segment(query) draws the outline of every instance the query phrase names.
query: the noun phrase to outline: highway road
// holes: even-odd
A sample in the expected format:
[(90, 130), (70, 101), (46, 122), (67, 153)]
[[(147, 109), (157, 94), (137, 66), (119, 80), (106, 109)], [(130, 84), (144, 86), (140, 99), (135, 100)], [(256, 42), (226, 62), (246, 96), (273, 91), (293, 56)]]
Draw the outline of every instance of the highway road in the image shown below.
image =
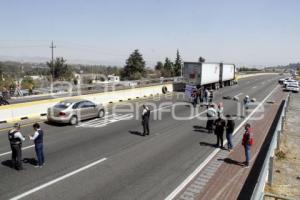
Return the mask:
[[(170, 113), (172, 106), (167, 102), (185, 102), (175, 94), (173, 95), (162, 96), (158, 101), (151, 98), (131, 101), (134, 104), (141, 104), (149, 102), (155, 104), (157, 108), (152, 108), (150, 127), (151, 131), (150, 136), (143, 137), (138, 134), (142, 129), (140, 120), (135, 119), (140, 116), (140, 112), (111, 113), (112, 109), (108, 107), (107, 120), (99, 119), (84, 122), (77, 126), (70, 126), (54, 125), (43, 123), (41, 125), (45, 132), (44, 140), (46, 165), (42, 168), (35, 168), (29, 163), (24, 163), (25, 171), (16, 171), (8, 167), (10, 156), (7, 138), (7, 130), (0, 131), (0, 199), (7, 199), (12, 198), (21, 199), (119, 199), (123, 200), (142, 199), (164, 199), (200, 164), (205, 160), (214, 149), (212, 145), (216, 143), (215, 136), (200, 128), (205, 127), (206, 121), (197, 119), (197, 115), (205, 116), (204, 108), (199, 108), (199, 112), (191, 114), (191, 109), (186, 105), (180, 105), (173, 108), (177, 116), (184, 117), (191, 116), (186, 120), (175, 120)], [(246, 78), (241, 80), (238, 85), (223, 88), (215, 92), (215, 102), (224, 101), (224, 114), (237, 114), (237, 102), (230, 100), (222, 100), (222, 96), (233, 96), (238, 95), (241, 99), (246, 95), (256, 98), (258, 102), (265, 98), (277, 85), (278, 76), (273, 75)], [(35, 157), (34, 149), (28, 139), (22, 145), (26, 148), (23, 152), (23, 158), (31, 159)], [(33, 134), (32, 126), (27, 126), (22, 128), (23, 135)], [(154, 120), (153, 116), (161, 112), (161, 120)], [(119, 108), (128, 108), (127, 104), (119, 104)], [(243, 119), (237, 119), (237, 126)]]

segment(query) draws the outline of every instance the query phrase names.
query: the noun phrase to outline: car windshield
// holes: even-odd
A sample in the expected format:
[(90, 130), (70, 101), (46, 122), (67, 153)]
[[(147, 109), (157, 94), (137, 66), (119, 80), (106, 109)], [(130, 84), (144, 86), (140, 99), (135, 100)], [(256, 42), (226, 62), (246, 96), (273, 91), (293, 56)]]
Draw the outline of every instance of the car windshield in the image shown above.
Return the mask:
[(72, 103), (61, 102), (57, 104), (53, 107), (57, 108), (64, 109), (68, 108), (71, 104)]

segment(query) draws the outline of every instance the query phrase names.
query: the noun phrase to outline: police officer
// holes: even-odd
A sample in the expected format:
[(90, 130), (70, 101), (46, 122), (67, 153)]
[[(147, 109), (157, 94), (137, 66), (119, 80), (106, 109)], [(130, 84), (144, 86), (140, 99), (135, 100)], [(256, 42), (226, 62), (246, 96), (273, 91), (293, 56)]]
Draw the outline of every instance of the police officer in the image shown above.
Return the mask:
[(35, 123), (33, 126), (33, 128), (35, 131), (33, 135), (29, 136), (29, 139), (34, 141), (36, 154), (38, 162), (36, 166), (37, 167), (42, 167), (44, 165), (44, 161), (43, 144), (43, 135), (44, 135), (43, 131), (38, 123)]
[(150, 109), (145, 105), (143, 105), (142, 118), (143, 132), (142, 136), (149, 135), (150, 131), (149, 130), (149, 125), (150, 113)]
[(23, 169), (22, 162), (22, 141), (25, 141), (25, 137), (21, 134), (20, 129), (20, 125), (21, 124), (18, 123), (14, 124), (13, 129), (8, 132), (8, 138), (10, 143), (12, 154), (12, 161), (13, 167), (17, 170), (21, 170)]

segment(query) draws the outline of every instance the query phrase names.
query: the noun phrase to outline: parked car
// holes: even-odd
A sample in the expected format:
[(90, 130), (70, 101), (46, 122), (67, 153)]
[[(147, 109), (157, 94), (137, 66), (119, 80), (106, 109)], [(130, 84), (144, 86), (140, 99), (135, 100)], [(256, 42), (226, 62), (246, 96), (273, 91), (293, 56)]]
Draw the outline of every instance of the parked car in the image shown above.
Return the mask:
[(88, 100), (82, 99), (67, 99), (69, 100), (65, 100), (58, 103), (52, 107), (48, 108), (47, 115), (47, 117), (48, 121), (52, 122), (63, 123), (74, 125), (78, 123), (80, 121), (98, 117), (102, 119), (105, 115), (105, 110), (102, 104), (96, 104)]
[(297, 82), (292, 82), (288, 84), (287, 85), (285, 89), (287, 91), (295, 92), (298, 93), (299, 91), (299, 83)]
[(287, 79), (284, 78), (282, 78), (278, 80), (279, 85), (280, 84), (284, 84), (282, 83)]
[(288, 84), (295, 82), (298, 83), (297, 81), (290, 78), (288, 79), (286, 79), (283, 83), (283, 87), (286, 88)]

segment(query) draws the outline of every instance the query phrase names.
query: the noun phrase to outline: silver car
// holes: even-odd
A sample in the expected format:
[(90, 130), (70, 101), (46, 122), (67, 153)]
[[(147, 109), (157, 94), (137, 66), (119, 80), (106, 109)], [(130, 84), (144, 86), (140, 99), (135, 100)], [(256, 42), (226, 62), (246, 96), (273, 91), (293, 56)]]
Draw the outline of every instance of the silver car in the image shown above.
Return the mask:
[(77, 124), (80, 121), (98, 117), (101, 118), (105, 116), (105, 110), (102, 104), (96, 104), (88, 100), (80, 99), (68, 99), (70, 100), (65, 100), (58, 103), (52, 107), (48, 108), (47, 115), (47, 117), (48, 121), (52, 122), (63, 123), (69, 123), (73, 125)]

